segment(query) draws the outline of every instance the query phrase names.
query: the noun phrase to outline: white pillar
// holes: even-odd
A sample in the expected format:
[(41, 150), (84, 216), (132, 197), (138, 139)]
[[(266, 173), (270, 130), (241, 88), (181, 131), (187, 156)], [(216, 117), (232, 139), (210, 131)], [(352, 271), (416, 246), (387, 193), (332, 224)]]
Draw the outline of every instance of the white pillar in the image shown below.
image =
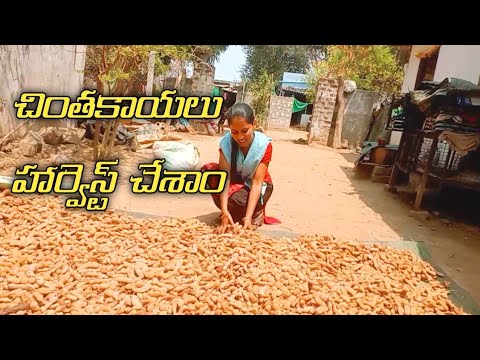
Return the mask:
[(147, 77), (146, 92), (146, 96), (152, 96), (153, 90), (154, 69), (155, 59), (155, 52), (151, 51), (149, 55), (148, 70)]

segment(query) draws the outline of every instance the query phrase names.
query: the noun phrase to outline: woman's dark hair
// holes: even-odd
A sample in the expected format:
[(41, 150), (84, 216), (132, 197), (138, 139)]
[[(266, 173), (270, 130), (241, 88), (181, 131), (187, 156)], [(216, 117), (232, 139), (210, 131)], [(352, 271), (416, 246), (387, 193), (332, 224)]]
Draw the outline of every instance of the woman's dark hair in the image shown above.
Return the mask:
[[(228, 110), (227, 115), (227, 119), (229, 126), (234, 117), (240, 117), (245, 119), (248, 124), (253, 124), (255, 119), (254, 111), (248, 104), (244, 103), (236, 103)], [(238, 145), (232, 137), (231, 140), (230, 179), (230, 183), (239, 183), (241, 179), (238, 179), (237, 172), (237, 163)]]

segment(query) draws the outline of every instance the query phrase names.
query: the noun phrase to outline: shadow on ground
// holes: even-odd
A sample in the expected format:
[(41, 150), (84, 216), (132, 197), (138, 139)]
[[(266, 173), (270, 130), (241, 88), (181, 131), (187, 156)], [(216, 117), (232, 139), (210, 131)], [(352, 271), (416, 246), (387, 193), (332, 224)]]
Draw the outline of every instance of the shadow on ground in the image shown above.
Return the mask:
[(211, 213), (205, 214), (195, 217), (194, 218), (208, 225), (209, 226), (213, 226), (218, 224), (218, 220), (220, 213), (220, 211), (216, 211)]
[[(423, 205), (424, 209), (432, 211), (437, 210), (441, 217), (450, 217), (450, 219), (434, 218), (422, 221), (409, 217), (409, 212), (413, 207), (414, 195), (408, 196), (393, 194), (386, 190), (385, 184), (373, 183), (370, 179), (356, 178), (352, 167), (340, 166), (343, 170), (355, 191), (366, 206), (379, 215), (385, 223), (406, 241), (418, 243), (422, 249), (422, 256), (455, 284), (456, 293), (462, 295), (465, 307), (477, 313), (479, 309), (477, 305), (480, 301), (480, 285), (478, 281), (478, 274), (480, 270), (480, 232), (476, 229), (466, 225), (469, 223), (474, 224), (479, 222), (480, 204), (480, 194), (475, 194), (464, 192), (453, 193), (446, 191), (438, 197), (427, 197)], [(354, 163), (359, 154), (340, 154), (350, 163)], [(478, 196), (477, 200), (473, 199)]]

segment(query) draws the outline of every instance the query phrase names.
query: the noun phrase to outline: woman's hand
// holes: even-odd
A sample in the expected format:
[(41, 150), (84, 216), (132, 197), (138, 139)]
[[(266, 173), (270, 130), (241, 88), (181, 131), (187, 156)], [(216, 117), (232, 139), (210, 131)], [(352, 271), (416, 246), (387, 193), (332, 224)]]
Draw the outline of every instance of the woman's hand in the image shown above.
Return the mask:
[(234, 225), (233, 219), (230, 213), (228, 212), (224, 213), (222, 213), (221, 218), (221, 225), (217, 228), (217, 232), (220, 234), (223, 234), (226, 230), (229, 224), (232, 225)]
[(242, 219), (244, 224), (243, 229), (248, 230), (253, 230), (255, 229), (253, 225), (252, 224), (252, 220), (250, 217), (246, 217)]

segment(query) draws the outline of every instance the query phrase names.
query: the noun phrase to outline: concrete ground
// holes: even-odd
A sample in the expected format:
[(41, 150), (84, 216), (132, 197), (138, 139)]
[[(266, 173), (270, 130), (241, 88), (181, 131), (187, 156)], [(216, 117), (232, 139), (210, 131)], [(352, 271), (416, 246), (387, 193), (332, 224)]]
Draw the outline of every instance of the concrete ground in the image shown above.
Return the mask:
[[(306, 136), (305, 132), (291, 130), (287, 132), (268, 132), (273, 139), (273, 155), (270, 170), (274, 183), (274, 191), (267, 208), (267, 215), (281, 219), (282, 225), (263, 225), (262, 230), (291, 232), (299, 234), (310, 233), (331, 234), (338, 238), (361, 241), (412, 241), (423, 242), (434, 260), (446, 273), (471, 294), (476, 301), (480, 304), (480, 283), (477, 278), (480, 271), (480, 234), (477, 229), (458, 223), (446, 224), (439, 219), (434, 219), (423, 222), (409, 216), (410, 206), (394, 195), (384, 190), (384, 185), (367, 180), (353, 178), (353, 164), (358, 155), (345, 150), (336, 150), (318, 145), (310, 146), (297, 144), (292, 141)], [(124, 178), (112, 198), (112, 207), (162, 216), (195, 217), (212, 225), (219, 213), (209, 195), (171, 195), (167, 194), (139, 195), (131, 193), (128, 181)], [(219, 138), (202, 135), (191, 136), (181, 135), (197, 146), (201, 155), (201, 163), (218, 162), (218, 146)], [(128, 160), (124, 165), (132, 169), (128, 174), (137, 173), (134, 158), (130, 167)], [(148, 152), (143, 157), (148, 161), (151, 156)]]
[[(375, 241), (410, 241), (423, 242), (430, 253), (434, 262), (480, 303), (480, 283), (477, 278), (480, 271), (480, 233), (477, 229), (458, 223), (444, 223), (439, 218), (422, 222), (409, 216), (410, 206), (395, 195), (384, 190), (384, 184), (353, 178), (353, 164), (358, 155), (345, 150), (337, 150), (317, 145), (310, 146), (294, 143), (293, 139), (306, 138), (306, 132), (291, 130), (287, 132), (267, 132), (273, 139), (273, 155), (270, 170), (274, 184), (274, 191), (267, 208), (267, 215), (281, 219), (282, 225), (263, 225), (262, 230), (292, 232), (297, 234), (314, 233), (333, 235), (338, 238), (368, 242)], [(128, 176), (139, 174), (138, 163), (152, 161), (152, 150), (145, 150), (134, 153), (117, 146), (121, 165), (120, 169), (121, 179), (111, 199), (110, 208), (125, 210), (159, 216), (195, 217), (212, 225), (219, 213), (209, 195), (132, 194)], [(183, 138), (195, 144), (199, 149), (201, 163), (218, 162), (218, 148), (219, 138), (205, 135), (188, 135), (181, 133)], [(74, 155), (75, 160), (85, 162), (88, 169), (92, 164), (91, 148), (81, 146)], [(0, 175), (13, 175), (13, 168), (0, 168)]]

